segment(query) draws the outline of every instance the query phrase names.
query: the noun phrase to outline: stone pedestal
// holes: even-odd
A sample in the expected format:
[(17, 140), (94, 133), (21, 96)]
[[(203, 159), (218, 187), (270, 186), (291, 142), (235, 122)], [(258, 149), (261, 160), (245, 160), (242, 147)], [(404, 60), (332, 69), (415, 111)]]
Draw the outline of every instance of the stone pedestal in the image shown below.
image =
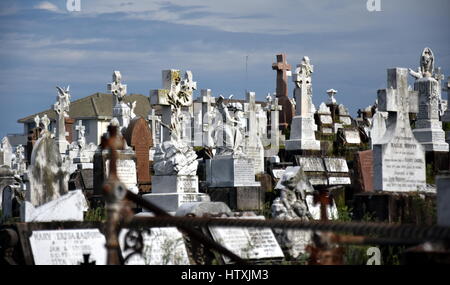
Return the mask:
[(216, 188), (219, 187), (259, 187), (260, 183), (255, 180), (255, 173), (252, 159), (244, 157), (234, 157), (230, 155), (224, 156), (217, 156), (210, 160), (206, 160), (206, 172), (208, 187)]
[(425, 151), (449, 151), (449, 146), (445, 139), (445, 133), (442, 127), (442, 123), (439, 119), (439, 96), (441, 87), (438, 81), (431, 77), (426, 77), (416, 80), (413, 89), (419, 92), (419, 110), (416, 123), (413, 132), (417, 140), (424, 147)]
[(185, 203), (208, 201), (209, 199), (206, 195), (198, 192), (198, 176), (176, 175), (170, 176), (153, 176), (152, 183), (152, 193), (143, 195), (143, 198), (157, 205), (168, 212), (176, 212), (179, 207)]
[(255, 181), (255, 173), (252, 159), (244, 157), (234, 157), (230, 155), (228, 156), (217, 156), (210, 160), (206, 160), (207, 193), (210, 195), (212, 201), (218, 201), (226, 203), (232, 210), (246, 211), (249, 210), (262, 210), (264, 203), (264, 193), (259, 182)]
[(292, 121), (291, 132), (290, 139), (286, 142), (285, 146), (287, 150), (320, 150), (320, 141), (316, 140), (315, 135), (315, 131), (317, 131), (317, 126), (314, 121), (312, 117), (295, 116)]

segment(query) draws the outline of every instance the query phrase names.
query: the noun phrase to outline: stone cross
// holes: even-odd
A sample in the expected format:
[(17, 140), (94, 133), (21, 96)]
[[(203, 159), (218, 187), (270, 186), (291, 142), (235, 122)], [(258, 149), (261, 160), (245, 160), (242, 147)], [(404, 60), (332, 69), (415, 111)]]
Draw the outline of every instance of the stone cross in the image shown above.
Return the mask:
[(169, 128), (165, 127), (163, 130), (162, 141), (168, 141), (172, 138), (181, 139), (182, 132), (181, 115), (181, 108), (191, 106), (193, 101), (193, 92), (196, 88), (196, 84), (192, 79), (192, 72), (188, 71), (186, 72), (184, 81), (182, 79), (179, 70), (162, 70), (162, 81), (163, 89), (151, 90), (150, 103), (156, 105), (162, 105), (162, 125), (171, 127)]
[(156, 115), (155, 110), (156, 109), (151, 109), (151, 113), (148, 116), (148, 120), (150, 121), (152, 134), (153, 141), (155, 146), (159, 144), (160, 144), (160, 142), (157, 137), (156, 134), (157, 126), (157, 122), (161, 121), (160, 120), (159, 116)]
[(423, 148), (418, 142), (413, 133), (410, 125), (409, 114), (412, 105), (414, 109), (414, 103), (417, 99), (417, 91), (412, 91), (407, 85), (408, 69), (404, 68), (395, 68), (393, 69), (388, 69), (388, 74), (387, 89), (378, 90), (378, 111), (389, 112), (385, 135), (377, 143), (373, 145), (374, 161), (374, 189), (386, 191), (416, 191), (421, 188), (425, 187), (425, 153)]
[(272, 69), (277, 71), (277, 78), (276, 97), (279, 98), (279, 102), (283, 107), (282, 112), (279, 113), (280, 117), (279, 119), (280, 127), (284, 129), (288, 127), (292, 120), (293, 115), (293, 108), (291, 100), (289, 100), (288, 91), (288, 82), (287, 77), (291, 75), (291, 66), (287, 63), (285, 54), (278, 54), (277, 57), (277, 62), (272, 64)]
[(70, 104), (70, 100), (69, 87), (65, 89), (58, 87), (56, 87), (58, 91), (57, 101), (54, 105), (54, 109), (58, 115), (56, 126), (56, 142), (58, 146), (59, 150), (61, 154), (65, 154), (67, 150), (69, 144), (66, 139), (67, 133), (66, 134), (65, 118), (68, 117), (68, 113)]
[(271, 123), (270, 136), (270, 148), (272, 151), (271, 155), (276, 155), (274, 154), (278, 153), (279, 148), (280, 134), (279, 128), (277, 127), (279, 123), (279, 111), (281, 111), (283, 107), (278, 104), (278, 98), (275, 97), (271, 102), (269, 106), (270, 110), (270, 119)]
[(82, 121), (83, 120), (79, 120), (77, 126), (76, 124), (75, 129), (77, 132), (77, 139), (78, 143), (80, 146), (80, 148), (84, 148), (85, 146), (86, 141), (85, 136), (85, 126), (83, 126)]
[(297, 65), (296, 71), (292, 79), (296, 86), (294, 92), (296, 103), (296, 116), (300, 115), (305, 117), (308, 116), (312, 116), (311, 112), (312, 98), (311, 76), (314, 69), (310, 62), (309, 57), (305, 56), (300, 64)]
[(114, 71), (113, 74), (113, 82), (108, 84), (107, 87), (108, 92), (109, 92), (113, 94), (113, 108), (117, 103), (122, 101), (127, 92), (127, 85), (125, 85), (121, 83), (122, 77), (120, 71)]
[(201, 89), (202, 115), (203, 137), (203, 146), (209, 147), (213, 147), (214, 146), (214, 142), (212, 136), (213, 128), (212, 123), (213, 115), (212, 113), (213, 109), (212, 104), (215, 103), (215, 98), (211, 96), (211, 89)]
[(35, 124), (35, 128), (39, 128), (40, 126), (40, 120), (39, 115), (36, 115), (34, 119)]
[(43, 132), (49, 132), (49, 129), (48, 128), (50, 124), (50, 120), (46, 114), (40, 119), (41, 124), (42, 122), (43, 128)]
[(338, 91), (333, 89), (330, 89), (325, 92), (328, 94), (329, 98), (327, 103), (329, 104), (333, 104), (333, 105), (337, 104), (337, 102), (334, 96), (338, 93)]
[(288, 64), (286, 60), (286, 54), (280, 54), (278, 55), (277, 56), (277, 62), (272, 64), (272, 69), (277, 71), (277, 97), (288, 97), (288, 82), (287, 78), (290, 74), (288, 73), (291, 69), (291, 65)]

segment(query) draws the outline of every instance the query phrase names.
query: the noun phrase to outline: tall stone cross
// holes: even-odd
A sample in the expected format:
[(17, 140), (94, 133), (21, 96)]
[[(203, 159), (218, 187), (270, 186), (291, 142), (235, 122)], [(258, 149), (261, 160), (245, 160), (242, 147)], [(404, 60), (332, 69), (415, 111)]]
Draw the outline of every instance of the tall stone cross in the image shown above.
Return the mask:
[(312, 87), (311, 76), (314, 69), (310, 62), (309, 58), (305, 56), (300, 64), (298, 64), (295, 72), (292, 79), (296, 86), (294, 93), (295, 98), (296, 102), (296, 116), (303, 116), (305, 117), (310, 116), (314, 116), (311, 114), (312, 96)]
[(201, 91), (202, 113), (202, 118), (203, 142), (203, 146), (209, 147), (213, 147), (214, 145), (214, 141), (212, 135), (213, 129), (212, 122), (213, 116), (212, 111), (213, 109), (212, 104), (215, 103), (215, 98), (211, 96), (211, 89), (202, 89)]
[(425, 154), (424, 150), (415, 137), (410, 126), (409, 114), (413, 108), (417, 108), (418, 92), (411, 90), (408, 86), (408, 69), (404, 68), (395, 68), (393, 69), (388, 69), (388, 74), (387, 89), (378, 90), (378, 110), (388, 112), (387, 129), (383, 137), (373, 145), (374, 165), (374, 189), (377, 190), (402, 192), (412, 191), (416, 191), (425, 187)]
[(284, 107), (280, 113), (279, 121), (280, 127), (283, 129), (288, 127), (292, 120), (293, 114), (293, 108), (292, 103), (289, 99), (288, 92), (288, 82), (287, 77), (291, 75), (291, 66), (287, 63), (285, 54), (278, 54), (277, 57), (277, 62), (272, 64), (272, 69), (277, 71), (277, 78), (276, 97), (279, 98), (279, 103)]
[(56, 126), (56, 143), (61, 154), (65, 154), (68, 148), (69, 144), (66, 138), (67, 135), (66, 130), (65, 121), (68, 116), (69, 109), (70, 103), (70, 99), (69, 86), (65, 89), (56, 86), (58, 92), (57, 101), (54, 105), (54, 109), (58, 115)]
[(75, 129), (77, 132), (77, 141), (81, 149), (83, 149), (84, 148), (86, 143), (85, 134), (85, 127), (82, 123), (82, 120), (79, 120), (77, 126), (76, 124)]
[(150, 103), (153, 105), (162, 105), (162, 125), (167, 126), (163, 129), (162, 140), (165, 141), (170, 141), (174, 136), (180, 139), (182, 131), (182, 126), (181, 122), (182, 118), (181, 113), (181, 108), (191, 106), (193, 101), (193, 92), (196, 88), (196, 84), (192, 79), (192, 73), (187, 70), (184, 81), (179, 70), (162, 70), (162, 81), (163, 89), (151, 90), (150, 93)]
[(108, 84), (107, 87), (107, 91), (113, 94), (113, 107), (115, 107), (118, 103), (122, 101), (127, 92), (127, 85), (121, 84), (122, 76), (120, 72), (121, 71), (114, 71), (113, 74), (113, 82)]

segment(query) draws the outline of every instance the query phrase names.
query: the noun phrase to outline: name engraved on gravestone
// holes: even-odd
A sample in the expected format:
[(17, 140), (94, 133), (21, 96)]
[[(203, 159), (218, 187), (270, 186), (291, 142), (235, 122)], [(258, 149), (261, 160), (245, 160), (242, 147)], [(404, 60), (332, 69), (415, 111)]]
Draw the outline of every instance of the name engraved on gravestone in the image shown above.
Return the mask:
[(198, 202), (197, 195), (191, 194), (182, 194), (180, 200), (180, 204), (192, 202)]
[(325, 165), (328, 172), (340, 172), (345, 173), (349, 172), (349, 170), (345, 159), (339, 158), (324, 158)]
[(239, 184), (248, 183), (254, 183), (255, 178), (254, 169), (254, 168), (251, 162), (247, 160), (243, 159), (235, 159), (234, 162), (234, 170), (235, 168), (234, 174), (234, 178)]
[[(189, 260), (182, 234), (175, 228), (170, 227), (165, 228), (154, 228), (148, 229), (149, 232), (143, 232), (143, 248), (142, 255), (137, 254), (133, 255), (127, 260), (126, 265), (190, 265)], [(123, 229), (120, 233), (119, 238), (120, 246), (122, 250), (122, 254), (125, 258), (134, 251), (130, 249), (125, 250), (126, 236), (130, 229)]]
[(178, 185), (180, 189), (177, 190), (182, 193), (198, 193), (198, 189), (197, 186), (198, 180), (193, 175), (192, 177), (188, 176), (181, 176), (177, 177), (178, 181)]
[(383, 180), (387, 188), (396, 189), (407, 189), (416, 190), (416, 185), (423, 183), (423, 177), (418, 177), (415, 173), (423, 169), (424, 159), (417, 156), (417, 148), (420, 146), (410, 137), (397, 137), (389, 144), (390, 148), (390, 152), (395, 153), (395, 155), (386, 155), (383, 159), (384, 167), (386, 170), (383, 174)]
[(57, 230), (33, 231), (29, 239), (34, 260), (36, 265), (78, 265), (83, 262), (83, 254), (90, 254), (90, 260), (96, 262), (96, 265), (106, 265), (106, 255), (107, 255), (105, 246), (106, 240), (103, 234), (102, 235), (98, 229), (80, 229), (76, 230)]
[[(211, 233), (215, 241), (220, 243), (233, 252), (242, 258), (247, 259), (281, 258), (285, 257), (271, 229), (269, 228), (241, 228), (219, 227), (209, 227)], [(250, 216), (246, 217), (241, 217), (241, 219), (258, 219), (265, 220), (264, 216)], [(224, 261), (229, 262), (230, 260), (224, 256)]]
[[(131, 187), (136, 186), (137, 182), (136, 164), (134, 160), (128, 160), (120, 159), (118, 160), (117, 161), (117, 173), (118, 177), (122, 183), (124, 183), (127, 187)], [(109, 160), (106, 160), (105, 166), (105, 170), (106, 176), (107, 178), (109, 175)]]

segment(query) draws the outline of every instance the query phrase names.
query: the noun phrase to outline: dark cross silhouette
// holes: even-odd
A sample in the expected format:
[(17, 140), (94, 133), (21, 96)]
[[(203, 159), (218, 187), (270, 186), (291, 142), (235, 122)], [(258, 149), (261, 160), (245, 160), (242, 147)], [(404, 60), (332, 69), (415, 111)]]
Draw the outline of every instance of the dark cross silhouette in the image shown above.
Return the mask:
[(79, 265), (84, 266), (92, 266), (96, 265), (96, 261), (89, 262), (90, 256), (90, 254), (83, 254), (83, 262), (79, 263)]
[(276, 97), (279, 98), (279, 103), (282, 107), (282, 111), (279, 114), (279, 124), (281, 129), (287, 128), (287, 126), (291, 123), (292, 119), (294, 113), (292, 104), (288, 96), (288, 77), (287, 72), (291, 70), (291, 66), (287, 63), (285, 54), (278, 54), (277, 57), (277, 62), (272, 64), (272, 69), (277, 71)]

